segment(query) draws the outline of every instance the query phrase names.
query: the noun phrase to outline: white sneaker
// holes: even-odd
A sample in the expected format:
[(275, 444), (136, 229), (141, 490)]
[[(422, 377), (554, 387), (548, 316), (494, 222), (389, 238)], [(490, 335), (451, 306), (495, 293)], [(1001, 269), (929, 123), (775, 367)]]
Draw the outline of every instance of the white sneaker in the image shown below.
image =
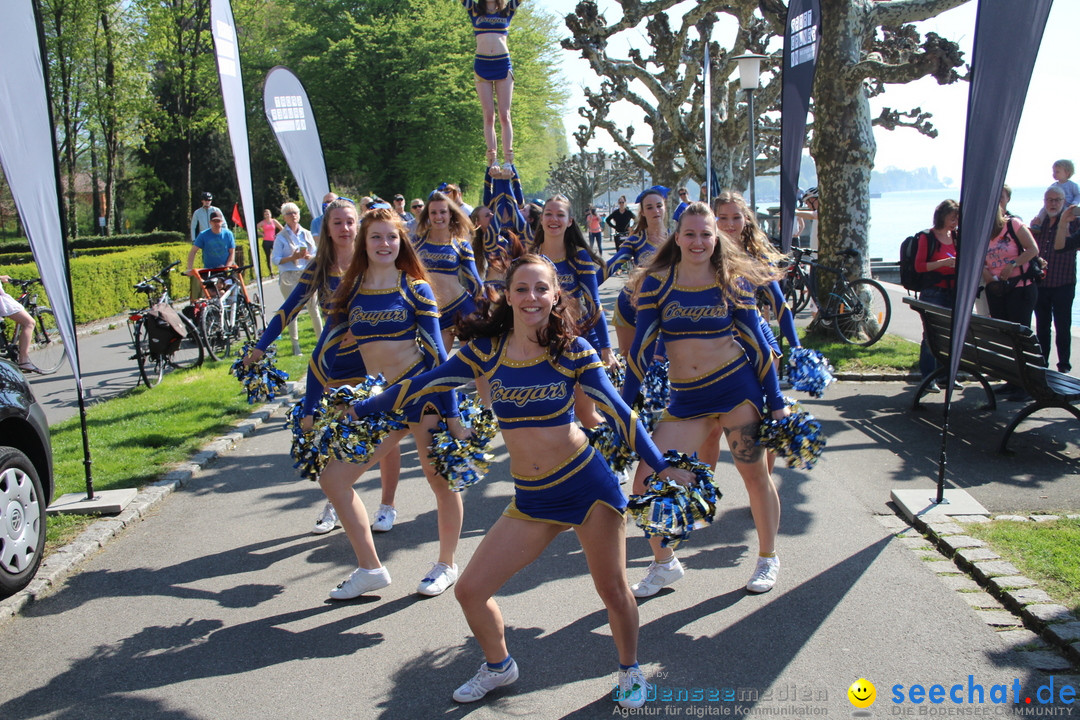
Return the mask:
[(334, 508), (328, 500), (310, 532), (314, 535), (322, 535), (330, 532), (339, 525), (338, 517)]
[(432, 568), (420, 582), (417, 588), (417, 593), (427, 596), (438, 596), (456, 582), (458, 575), (458, 569), (456, 564), (449, 566), (442, 562), (432, 563)]
[(646, 703), (649, 687), (641, 667), (633, 667), (625, 670), (620, 669), (619, 674), (618, 704), (624, 708), (640, 708)]
[(369, 570), (362, 568), (357, 568), (352, 574), (329, 593), (330, 598), (337, 600), (346, 600), (355, 598), (365, 593), (385, 587), (391, 584), (391, 577), (384, 566), (373, 570)]
[(371, 528), (373, 532), (387, 532), (391, 530), (396, 519), (397, 515), (396, 509), (390, 505), (381, 504), (375, 515), (375, 518)]
[(674, 558), (666, 564), (651, 563), (644, 578), (638, 583), (630, 587), (633, 595), (640, 598), (653, 596), (662, 588), (675, 582), (684, 576), (685, 571), (678, 558)]
[(477, 673), (468, 681), (457, 689), (453, 694), (453, 698), (456, 702), (463, 703), (474, 702), (480, 700), (491, 690), (511, 684), (517, 680), (519, 676), (518, 666), (512, 658), (509, 667), (501, 672), (496, 672), (489, 669), (487, 663), (483, 663)]
[(778, 557), (758, 557), (755, 571), (752, 577), (745, 587), (748, 591), (754, 593), (762, 593), (767, 592), (773, 588), (777, 579), (780, 564)]

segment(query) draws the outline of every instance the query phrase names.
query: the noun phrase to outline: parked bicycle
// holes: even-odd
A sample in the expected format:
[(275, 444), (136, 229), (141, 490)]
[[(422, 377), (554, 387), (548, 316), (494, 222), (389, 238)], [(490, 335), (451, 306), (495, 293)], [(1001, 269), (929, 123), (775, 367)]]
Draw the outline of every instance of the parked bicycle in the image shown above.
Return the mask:
[(254, 265), (246, 265), (236, 268), (201, 269), (194, 271), (199, 274), (204, 293), (204, 297), (195, 302), (195, 314), (210, 357), (214, 360), (227, 359), (230, 355), (233, 343), (239, 340), (254, 342), (259, 338), (258, 319), (261, 314), (260, 300), (257, 293), (248, 294), (241, 273)]
[(181, 369), (200, 366), (204, 359), (204, 345), (198, 329), (186, 313), (175, 311), (165, 278), (180, 262), (174, 262), (164, 268), (156, 275), (134, 285), (135, 290), (146, 295), (147, 308), (129, 314), (128, 326), (135, 352), (131, 358), (137, 361), (141, 381), (148, 387), (153, 387), (160, 382), (167, 368)]
[[(55, 374), (64, 362), (66, 350), (59, 333), (53, 311), (49, 307), (38, 304), (38, 293), (30, 290), (34, 285), (42, 283), (40, 279), (18, 280), (11, 277), (10, 284), (20, 289), (20, 293), (16, 299), (33, 319), (35, 324), (30, 349), (33, 361), (42, 375)], [(18, 346), (19, 326), (11, 319), (4, 319), (0, 331), (0, 356), (5, 357), (18, 364), (20, 359)]]
[[(843, 270), (822, 265), (811, 258), (812, 250), (792, 248), (793, 259), (785, 279), (785, 296), (795, 313), (801, 311), (816, 297), (817, 279), (822, 272), (831, 273), (835, 278), (834, 284), (826, 299), (825, 306), (818, 309), (818, 319), (823, 325), (832, 326), (836, 334), (843, 342), (864, 346), (873, 345), (884, 335), (891, 319), (891, 304), (887, 293), (881, 284), (869, 278), (860, 278), (848, 281)], [(855, 250), (849, 249), (841, 252), (844, 257), (857, 258), (861, 255)]]

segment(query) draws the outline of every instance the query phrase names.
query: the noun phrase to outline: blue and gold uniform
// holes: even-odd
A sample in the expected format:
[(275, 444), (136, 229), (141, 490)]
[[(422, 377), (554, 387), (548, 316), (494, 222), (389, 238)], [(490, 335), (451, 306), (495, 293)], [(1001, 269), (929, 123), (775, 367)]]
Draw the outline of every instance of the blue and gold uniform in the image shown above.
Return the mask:
[[(297, 284), (289, 296), (269, 320), (264, 331), (254, 347), (264, 352), (281, 334), (284, 328), (298, 316), (305, 308), (308, 297), (312, 290), (315, 268), (310, 266), (303, 271)], [(329, 315), (329, 301), (340, 282), (340, 275), (330, 274), (327, 278), (327, 290), (318, 297), (323, 316)]]
[[(533, 231), (520, 210), (520, 206), (525, 202), (519, 179), (515, 168), (512, 178), (493, 178), (489, 168), (487, 168), (483, 201), (493, 214), (488, 226), (482, 230), (483, 251), (489, 268), (492, 264), (506, 266), (510, 263), (510, 243), (503, 233), (504, 229), (511, 231), (524, 241), (531, 241)], [(484, 285), (494, 287), (500, 291), (506, 289), (502, 280), (492, 279), (484, 279)]]
[[(474, 29), (474, 35), (489, 34), (508, 35), (508, 29), (521, 0), (506, 0), (504, 8), (500, 13), (479, 15), (481, 5), (473, 0), (461, 0), (462, 4), (468, 12), (471, 23)], [(474, 71), (482, 80), (493, 81), (502, 80), (513, 74), (509, 53), (498, 55), (475, 55)]]
[[(758, 298), (771, 309), (773, 316), (777, 321), (782, 335), (792, 348), (801, 347), (797, 333), (793, 314), (785, 299), (779, 281), (771, 281), (769, 284), (758, 289)], [(767, 321), (761, 317), (762, 327), (768, 341), (779, 356), (780, 347)]]
[[(439, 330), (439, 311), (430, 285), (400, 272), (396, 287), (377, 290), (357, 288), (350, 302), (346, 321), (331, 327), (328, 323), (313, 355), (313, 365), (316, 357), (324, 358), (324, 348), (342, 347), (328, 359), (326, 382), (313, 384), (310, 369), (308, 391), (305, 397), (305, 414), (310, 414), (316, 405), (326, 385), (331, 382), (337, 385), (356, 382), (367, 374), (360, 350), (364, 344), (377, 341), (414, 339), (422, 356), (397, 377), (387, 381), (395, 382), (431, 369), (447, 358)], [(448, 393), (407, 414), (409, 423), (416, 423), (430, 408), (446, 417), (457, 417), (456, 400), (452, 393)]]
[[(631, 235), (621, 243), (615, 254), (607, 263), (607, 276), (609, 277), (620, 272), (629, 272), (638, 267), (643, 267), (649, 264), (659, 248), (648, 240), (647, 236)], [(614, 319), (616, 327), (633, 328), (636, 324), (636, 314), (632, 300), (632, 292), (628, 286), (624, 286), (617, 298)]]
[(586, 248), (578, 247), (576, 253), (573, 257), (568, 256), (553, 262), (562, 292), (575, 299), (580, 303), (586, 317), (597, 316), (596, 324), (588, 331), (587, 340), (597, 350), (610, 349), (610, 342), (605, 316), (599, 295), (599, 284), (602, 279), (603, 268), (594, 260)]
[(468, 315), (477, 310), (473, 299), (479, 292), (483, 284), (476, 267), (472, 248), (468, 241), (460, 238), (451, 238), (449, 243), (435, 242), (427, 236), (413, 238), (413, 245), (429, 273), (456, 277), (463, 287), (461, 294), (440, 306), (440, 329), (447, 329), (454, 324), (457, 314)]
[(695, 378), (671, 379), (671, 400), (663, 419), (691, 419), (727, 413), (745, 403), (759, 410), (764, 398), (772, 411), (783, 408), (784, 404), (772, 360), (772, 352), (763, 333), (753, 294), (747, 287), (736, 298), (729, 298), (716, 283), (701, 287), (678, 286), (676, 267), (657, 274), (651, 274), (644, 278), (638, 298), (636, 335), (628, 356), (629, 368), (622, 392), (624, 400), (631, 402), (636, 398), (656, 341), (661, 338), (665, 344), (685, 339), (707, 339), (733, 337), (748, 351), (727, 365)]
[[(575, 338), (566, 352), (556, 358), (546, 354), (525, 362), (507, 359), (507, 336), (472, 339), (442, 366), (404, 381), (354, 406), (357, 415), (410, 407), (426, 402), (429, 397), (483, 376), (491, 387), (492, 408), (502, 429), (563, 426), (574, 421), (574, 389), (579, 384), (626, 441), (654, 471), (668, 467), (635, 413), (619, 397), (594, 349), (583, 338)], [(584, 443), (554, 469), (540, 476), (515, 476), (515, 498), (503, 513), (511, 517), (574, 525), (580, 525), (598, 502), (622, 512), (627, 504), (616, 476), (590, 445)]]

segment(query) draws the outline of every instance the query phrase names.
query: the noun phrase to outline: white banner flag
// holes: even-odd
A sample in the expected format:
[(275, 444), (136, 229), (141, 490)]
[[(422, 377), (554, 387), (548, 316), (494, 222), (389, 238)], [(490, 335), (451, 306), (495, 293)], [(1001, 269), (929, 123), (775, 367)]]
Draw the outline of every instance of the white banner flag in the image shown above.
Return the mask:
[(296, 75), (284, 67), (278, 66), (269, 70), (264, 83), (264, 111), (289, 167), (297, 182), (312, 217), (321, 216), (321, 200), (330, 190), (321, 143), (311, 105), (304, 87)]
[(17, 0), (5, 5), (5, 39), (0, 45), (0, 159), (44, 286), (52, 307), (77, 383), (82, 388), (77, 356), (68, 271), (60, 219), (61, 206), (57, 186), (57, 168), (39, 38), (31, 0)]
[(261, 288), (261, 267), (253, 204), (247, 124), (239, 54), (234, 21), (229, 0), (211, 0), (211, 27), (221, 87), (244, 219), (255, 277)]

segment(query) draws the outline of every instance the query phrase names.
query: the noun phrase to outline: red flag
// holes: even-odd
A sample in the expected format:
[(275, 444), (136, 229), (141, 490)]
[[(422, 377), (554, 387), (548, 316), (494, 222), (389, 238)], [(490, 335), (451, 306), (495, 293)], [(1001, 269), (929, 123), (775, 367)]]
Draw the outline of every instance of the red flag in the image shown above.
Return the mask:
[(243, 223), (242, 216), (239, 210), (238, 204), (234, 203), (234, 207), (232, 213), (232, 218), (234, 225), (242, 228), (244, 227)]

